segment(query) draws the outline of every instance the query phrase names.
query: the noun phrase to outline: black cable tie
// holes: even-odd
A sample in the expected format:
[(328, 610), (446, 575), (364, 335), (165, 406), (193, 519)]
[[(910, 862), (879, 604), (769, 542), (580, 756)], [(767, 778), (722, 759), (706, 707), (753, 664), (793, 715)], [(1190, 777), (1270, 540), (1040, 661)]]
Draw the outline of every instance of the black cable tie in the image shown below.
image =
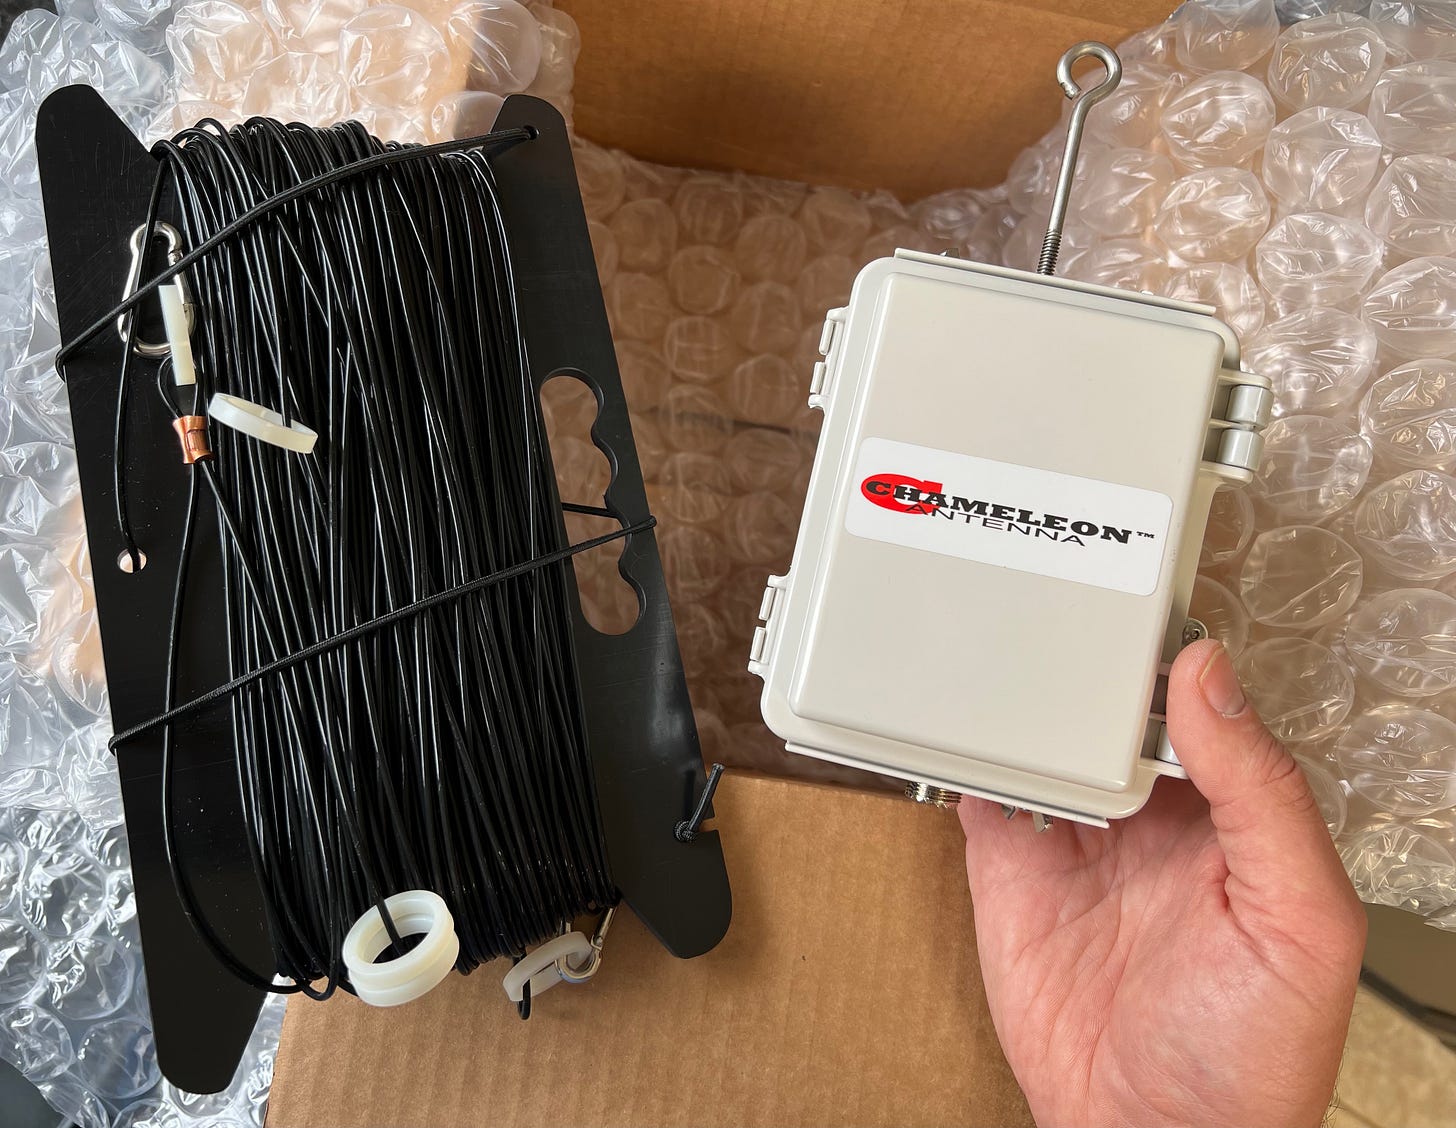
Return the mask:
[[(588, 540), (582, 541), (427, 596), (337, 633), (250, 671), (183, 704), (156, 715), (113, 736), (108, 742), (108, 749), (114, 753), (119, 746), (137, 737), (214, 703), (274, 673), (283, 671), (320, 654), (334, 650), (358, 638), (419, 615), (433, 608), (617, 540), (652, 529), (658, 523), (653, 515), (644, 520)], [(695, 818), (701, 823), (701, 810)], [(706, 796), (711, 797), (711, 785)]]
[(390, 150), (336, 168), (304, 181), (261, 202), (218, 231), (146, 282), (137, 286), (135, 291), (58, 351), (54, 364), (64, 379), (63, 366), (78, 349), (139, 304), (162, 285), (181, 274), (196, 261), (231, 237), (300, 197), (314, 193), (341, 180), (393, 164), (419, 160), (427, 156), (534, 139), (538, 134), (534, 128), (528, 126), (494, 132), (474, 137)]
[(692, 842), (698, 835), (725, 767), (722, 763), (714, 763), (709, 772), (702, 792), (692, 812), (688, 818), (677, 823), (674, 829), (674, 835), (677, 840), (685, 843)]

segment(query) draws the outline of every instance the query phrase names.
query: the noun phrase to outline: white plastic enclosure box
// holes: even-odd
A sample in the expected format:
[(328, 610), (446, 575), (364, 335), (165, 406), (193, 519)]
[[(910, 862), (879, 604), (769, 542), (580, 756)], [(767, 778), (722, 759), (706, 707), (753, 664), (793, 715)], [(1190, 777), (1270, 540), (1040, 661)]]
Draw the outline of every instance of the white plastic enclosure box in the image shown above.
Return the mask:
[(763, 678), (762, 716), (791, 751), (1079, 821), (1100, 823), (1138, 811), (1159, 774), (1180, 774), (1154, 700), (1157, 679), (1183, 644), (1189, 598), (1212, 495), (1219, 486), (1247, 484), (1259, 459), (1273, 398), (1268, 380), (1240, 371), (1237, 339), (1209, 307), (904, 250), (863, 268), (847, 306), (828, 315), (808, 401), (826, 413), (790, 570), (768, 580), (748, 667)]

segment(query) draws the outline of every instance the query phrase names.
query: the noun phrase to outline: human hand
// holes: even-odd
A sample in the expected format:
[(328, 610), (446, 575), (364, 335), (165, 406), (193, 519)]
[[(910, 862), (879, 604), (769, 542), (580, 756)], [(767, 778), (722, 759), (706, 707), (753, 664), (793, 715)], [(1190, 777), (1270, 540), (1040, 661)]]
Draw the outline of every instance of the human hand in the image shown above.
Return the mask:
[(1007, 822), (997, 804), (967, 797), (960, 803), (980, 960), (990, 1009), (1001, 1044), (1039, 1125), (1318, 1125), (1331, 1098), (1351, 1013), (1365, 937), (1365, 919), (1303, 774), (1246, 703), (1228, 657), (1216, 641), (1191, 645), (1178, 656), (1170, 676), (1168, 725), (1171, 741), (1192, 782), (1160, 780), (1144, 810), (1103, 830), (1062, 821), (1038, 836), (1025, 816)]

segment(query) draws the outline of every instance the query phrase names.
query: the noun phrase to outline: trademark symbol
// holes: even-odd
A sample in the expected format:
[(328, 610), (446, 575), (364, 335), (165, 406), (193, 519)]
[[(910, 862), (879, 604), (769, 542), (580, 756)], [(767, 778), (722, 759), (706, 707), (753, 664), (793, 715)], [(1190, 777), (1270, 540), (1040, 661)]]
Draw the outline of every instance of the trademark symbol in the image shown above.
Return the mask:
[(1150, 539), (1154, 539), (1154, 534), (1149, 532), (1139, 531), (1137, 535), (1141, 538)]

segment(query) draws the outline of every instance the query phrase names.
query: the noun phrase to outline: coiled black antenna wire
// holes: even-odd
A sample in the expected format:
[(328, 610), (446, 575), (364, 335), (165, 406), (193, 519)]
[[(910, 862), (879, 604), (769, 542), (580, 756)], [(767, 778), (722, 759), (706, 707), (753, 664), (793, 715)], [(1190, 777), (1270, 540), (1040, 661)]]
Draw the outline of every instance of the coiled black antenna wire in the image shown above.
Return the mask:
[[(195, 405), (184, 411), (164, 363), (156, 385), (174, 416), (201, 412), (216, 391), (266, 406), (319, 432), (314, 453), (301, 456), (215, 424), (207, 429), (215, 458), (194, 462), (172, 616), (164, 714), (113, 738), (113, 748), (147, 729), (163, 728), (164, 829), (177, 892), (199, 934), (227, 968), (256, 987), (325, 997), (348, 983), (340, 952), (347, 929), (373, 904), (400, 945), (383, 898), (409, 888), (433, 889), (445, 899), (457, 924), (462, 972), (503, 954), (517, 958), (576, 916), (614, 903), (572, 658), (569, 555), (637, 528), (562, 548), (548, 456), (519, 320), (510, 252), (486, 145), (384, 146), (354, 122), (323, 129), (256, 119), (229, 130), (209, 120), (155, 147), (162, 167), (147, 219), (149, 231), (167, 181), (190, 253), (139, 289), (127, 308), (184, 268), (197, 304)], [(175, 836), (173, 720), (222, 701), (232, 709), (242, 810), (278, 966), (268, 973), (247, 966), (215, 931), (200, 908)], [(192, 541), (205, 519), (208, 497), (223, 541), (233, 682), (182, 706), (174, 702)], [(128, 552), (136, 552), (123, 497), (117, 511)], [(62, 359), (104, 325), (101, 320), (62, 354)]]

